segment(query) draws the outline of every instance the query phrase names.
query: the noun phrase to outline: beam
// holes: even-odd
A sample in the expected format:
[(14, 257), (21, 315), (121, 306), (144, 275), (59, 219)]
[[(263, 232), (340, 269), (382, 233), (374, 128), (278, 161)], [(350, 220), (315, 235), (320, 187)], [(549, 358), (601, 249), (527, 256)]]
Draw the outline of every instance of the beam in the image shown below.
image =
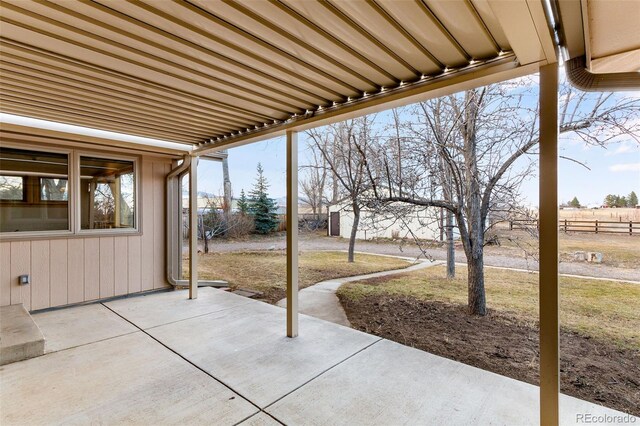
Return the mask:
[(286, 246), (287, 266), (287, 285), (286, 294), (287, 302), (286, 306), (287, 316), (287, 337), (296, 337), (298, 334), (298, 143), (297, 145), (298, 136), (297, 132), (289, 130), (286, 133), (287, 196), (286, 211), (286, 217), (287, 225), (286, 234), (287, 242)]
[(197, 299), (198, 287), (198, 280), (197, 235), (197, 220), (198, 216), (197, 195), (197, 171), (198, 157), (193, 157), (189, 169), (189, 255), (189, 270), (190, 274), (189, 283), (189, 299)]
[(245, 145), (284, 135), (287, 130), (301, 131), (342, 121), (352, 118), (366, 115), (397, 107), (431, 99), (474, 88), (532, 74), (538, 71), (540, 63), (534, 63), (524, 66), (519, 65), (513, 53), (505, 52), (502, 56), (459, 69), (451, 70), (438, 76), (430, 77), (414, 82), (406, 83), (399, 87), (390, 88), (339, 104), (327, 107), (271, 124), (265, 123), (263, 126), (223, 137), (219, 140), (212, 140), (201, 144), (194, 149), (194, 153), (201, 154)]
[(553, 426), (559, 424), (559, 313), (558, 260), (558, 212), (557, 199), (558, 169), (558, 63), (553, 63), (540, 68), (540, 168), (539, 191), (539, 304), (540, 326), (540, 425)]

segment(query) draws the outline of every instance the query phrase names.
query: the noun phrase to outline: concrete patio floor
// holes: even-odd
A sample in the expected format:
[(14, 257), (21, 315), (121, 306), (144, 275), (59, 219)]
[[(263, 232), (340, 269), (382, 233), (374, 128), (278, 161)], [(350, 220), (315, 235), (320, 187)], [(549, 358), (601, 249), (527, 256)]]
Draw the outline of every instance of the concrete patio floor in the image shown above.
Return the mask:
[[(300, 337), (293, 339), (285, 338), (285, 309), (210, 288), (201, 288), (199, 300), (187, 300), (186, 291), (167, 292), (35, 314), (34, 318), (46, 338), (46, 355), (0, 367), (0, 424), (140, 424), (303, 425), (436, 424), (459, 425), (521, 425), (538, 423), (538, 387), (488, 372), (309, 316), (300, 316)], [(577, 424), (577, 414), (624, 416), (619, 412), (566, 396), (561, 396), (562, 424)]]

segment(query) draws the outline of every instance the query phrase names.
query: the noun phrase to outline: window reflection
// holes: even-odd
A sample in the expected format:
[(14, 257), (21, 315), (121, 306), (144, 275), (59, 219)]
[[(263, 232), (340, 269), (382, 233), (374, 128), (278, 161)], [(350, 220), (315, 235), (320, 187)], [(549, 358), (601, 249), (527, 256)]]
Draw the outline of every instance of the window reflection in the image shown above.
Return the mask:
[(63, 153), (53, 153), (1, 147), (0, 152), (0, 232), (19, 232), (69, 230), (68, 201), (68, 155)]
[(134, 161), (87, 157), (81, 157), (80, 162), (81, 186), (81, 229), (90, 229), (135, 228), (135, 186)]

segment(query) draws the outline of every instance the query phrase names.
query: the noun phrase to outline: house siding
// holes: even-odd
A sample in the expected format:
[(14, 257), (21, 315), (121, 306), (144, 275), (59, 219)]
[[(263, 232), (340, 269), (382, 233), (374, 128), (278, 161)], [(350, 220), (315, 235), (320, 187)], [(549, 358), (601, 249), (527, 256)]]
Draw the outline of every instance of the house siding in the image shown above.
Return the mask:
[[(140, 162), (139, 184), (140, 234), (126, 235), (91, 236), (77, 235), (47, 239), (39, 238), (31, 240), (0, 240), (0, 306), (22, 303), (27, 310), (36, 310), (168, 287), (165, 275), (165, 207), (164, 179), (172, 167), (170, 158), (143, 156)], [(29, 273), (31, 284), (22, 286), (18, 282), (18, 276)]]

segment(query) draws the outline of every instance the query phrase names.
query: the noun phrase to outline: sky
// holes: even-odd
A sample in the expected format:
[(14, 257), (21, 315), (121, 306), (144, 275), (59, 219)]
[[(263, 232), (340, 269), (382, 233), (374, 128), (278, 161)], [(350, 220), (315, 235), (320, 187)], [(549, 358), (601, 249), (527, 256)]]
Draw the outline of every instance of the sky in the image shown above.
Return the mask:
[[(605, 148), (587, 145), (574, 134), (562, 134), (559, 143), (560, 156), (570, 157), (583, 164), (561, 159), (559, 163), (559, 203), (568, 202), (575, 196), (584, 205), (601, 205), (606, 194), (627, 195), (633, 190), (640, 195), (640, 145), (629, 137), (622, 137)], [(286, 194), (286, 163), (285, 142), (283, 136), (269, 140), (232, 149), (229, 152), (229, 167), (234, 197), (238, 197), (243, 188), (248, 194), (255, 181), (257, 163), (262, 163), (265, 175), (270, 184), (270, 197), (281, 200)], [(87, 134), (115, 138), (124, 135), (70, 126), (28, 118), (4, 114), (0, 114), (0, 122), (8, 122), (82, 134), (83, 129)], [(199, 191), (211, 194), (222, 194), (222, 168), (219, 162), (201, 161), (199, 168)], [(531, 207), (538, 206), (538, 174), (531, 174), (530, 178), (520, 187), (525, 204)], [(307, 137), (303, 131), (299, 136), (299, 160), (301, 165), (307, 162), (309, 149)], [(171, 142), (153, 140), (146, 138), (138, 138), (141, 142), (158, 146), (172, 146)], [(615, 95), (640, 98), (640, 91)], [(537, 87), (535, 76), (530, 79), (532, 87)], [(379, 113), (378, 120), (385, 121), (385, 113)], [(65, 126), (74, 128), (69, 131)], [(532, 102), (538, 97), (534, 96)]]
[[(604, 148), (587, 145), (573, 133), (560, 135), (559, 146), (559, 155), (577, 160), (585, 166), (569, 160), (559, 159), (559, 203), (570, 201), (575, 195), (582, 205), (601, 205), (606, 194), (628, 195), (632, 190), (640, 195), (640, 144), (629, 138), (622, 138)], [(249, 192), (255, 182), (257, 162), (262, 163), (265, 175), (271, 185), (270, 196), (277, 199), (286, 196), (286, 185), (285, 142), (283, 136), (266, 141), (231, 149), (229, 153), (229, 166), (234, 196), (239, 196), (241, 189)], [(199, 181), (200, 191), (217, 194), (222, 194), (222, 171), (220, 163), (205, 162), (199, 168)], [(523, 183), (521, 190), (524, 201), (529, 207), (536, 207), (538, 203), (538, 177), (536, 173)], [(308, 140), (304, 133), (299, 134), (300, 164), (304, 164), (308, 150)], [(633, 92), (622, 96), (640, 97), (640, 93)]]

